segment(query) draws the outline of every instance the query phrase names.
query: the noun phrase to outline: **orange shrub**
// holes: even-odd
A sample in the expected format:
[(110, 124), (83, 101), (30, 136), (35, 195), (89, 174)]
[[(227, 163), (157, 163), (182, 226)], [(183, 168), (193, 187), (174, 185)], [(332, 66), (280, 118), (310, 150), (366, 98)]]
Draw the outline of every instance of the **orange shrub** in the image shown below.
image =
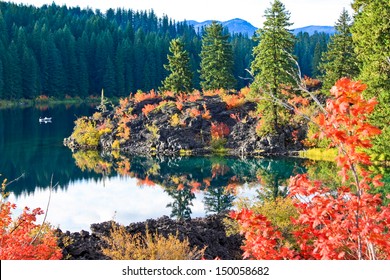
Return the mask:
[(222, 100), (226, 103), (226, 108), (229, 110), (238, 107), (242, 106), (245, 102), (245, 98), (238, 95), (232, 95), (224, 94), (222, 95), (221, 96)]
[(180, 101), (176, 101), (176, 105), (178, 110), (181, 111), (182, 111), (183, 107), (183, 103)]
[(210, 111), (208, 110), (206, 104), (203, 104), (204, 112), (202, 115), (202, 118), (207, 120), (211, 119)]
[(158, 106), (156, 105), (147, 104), (147, 106), (146, 104), (142, 110), (143, 114), (146, 116)]
[(201, 112), (196, 108), (190, 108), (192, 109), (187, 109), (188, 112), (189, 110), (189, 115), (193, 118), (195, 118), (201, 115)]
[(311, 78), (307, 76), (304, 76), (303, 81), (303, 82), (306, 86), (308, 89), (312, 89), (312, 88), (316, 89), (320, 87), (321, 85), (321, 81), (317, 79)]
[(215, 96), (219, 94), (218, 92), (211, 90), (206, 90), (208, 91), (204, 91), (203, 94), (205, 96)]
[(53, 260), (62, 258), (62, 251), (57, 244), (57, 238), (51, 227), (47, 224), (35, 225), (36, 217), (43, 214), (43, 210), (39, 208), (30, 211), (29, 207), (25, 207), (22, 214), (17, 218), (13, 220), (11, 210), (16, 209), (16, 205), (4, 199), (8, 196), (5, 192), (6, 181), (3, 181), (1, 192), (0, 211), (0, 260)]
[(201, 99), (201, 96), (199, 91), (195, 91), (195, 92), (187, 97), (187, 101), (190, 102), (195, 102), (200, 99)]
[(211, 123), (211, 127), (210, 131), (212, 139), (220, 139), (226, 137), (230, 132), (230, 130), (228, 126), (224, 123), (213, 123), (215, 122)]
[(141, 92), (137, 92), (134, 96), (134, 101), (137, 103), (141, 102), (145, 100), (151, 99), (159, 97), (159, 95), (153, 90), (151, 90), (148, 94)]

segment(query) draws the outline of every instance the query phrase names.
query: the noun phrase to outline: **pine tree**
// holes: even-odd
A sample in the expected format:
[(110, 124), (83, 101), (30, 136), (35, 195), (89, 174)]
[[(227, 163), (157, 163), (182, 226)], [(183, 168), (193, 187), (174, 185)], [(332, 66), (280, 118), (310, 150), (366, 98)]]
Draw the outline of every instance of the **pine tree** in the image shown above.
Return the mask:
[(279, 119), (283, 109), (274, 103), (276, 99), (281, 99), (282, 95), (282, 90), (286, 87), (293, 84), (294, 80), (292, 76), (295, 71), (295, 64), (292, 58), (292, 54), (294, 46), (294, 37), (287, 28), (292, 24), (289, 21), (290, 16), (288, 11), (286, 11), (284, 5), (278, 0), (274, 0), (272, 7), (265, 10), (265, 20), (263, 28), (257, 31), (257, 38), (260, 42), (253, 50), (254, 59), (251, 65), (252, 72), (255, 76), (255, 81), (253, 85), (254, 89), (259, 91), (262, 98), (261, 105), (263, 108), (263, 118), (268, 122), (272, 122), (271, 127), (266, 129), (267, 133), (275, 133), (278, 128), (285, 120)]
[(52, 97), (60, 98), (64, 97), (65, 93), (66, 85), (66, 80), (65, 82), (66, 75), (64, 70), (60, 52), (57, 47), (55, 43), (53, 34), (50, 34), (48, 38), (47, 45), (47, 90), (48, 90), (45, 94), (49, 96), (54, 96)]
[(78, 95), (82, 97), (87, 97), (89, 92), (89, 85), (88, 62), (88, 40), (87, 36), (85, 32), (83, 32), (82, 36), (78, 39), (76, 43), (77, 67), (77, 74), (78, 78), (77, 81)]
[(28, 99), (32, 99), (38, 95), (39, 91), (38, 67), (38, 65), (30, 49), (25, 46), (22, 57), (21, 62), (23, 66), (21, 69), (22, 85), (23, 97)]
[(116, 95), (118, 96), (122, 96), (126, 93), (125, 88), (125, 53), (124, 44), (122, 41), (118, 46), (115, 57), (115, 64), (116, 84)]
[(103, 87), (107, 97), (111, 97), (115, 95), (116, 95), (116, 91), (115, 74), (114, 66), (112, 61), (109, 56), (107, 59), (105, 73), (103, 79)]
[(0, 43), (6, 44), (8, 40), (6, 39), (8, 38), (7, 33), (6, 23), (5, 22), (2, 11), (0, 9)]
[(7, 98), (12, 99), (20, 99), (22, 96), (22, 84), (21, 67), (20, 60), (16, 45), (13, 40), (9, 47), (8, 51), (7, 62), (3, 66), (3, 70), (5, 78), (4, 81), (4, 93)]
[(3, 64), (1, 58), (0, 59), (0, 99), (3, 99), (3, 91), (4, 85), (3, 70)]
[(205, 90), (213, 90), (222, 88), (227, 89), (233, 88), (236, 82), (233, 74), (233, 57), (232, 46), (228, 41), (230, 36), (228, 34), (224, 34), (222, 25), (214, 21), (210, 26), (206, 27), (204, 31), (204, 35), (202, 39), (202, 48), (200, 56), (201, 58), (200, 68), (201, 87)]
[(192, 73), (190, 69), (190, 60), (187, 52), (184, 48), (183, 42), (179, 39), (173, 39), (170, 43), (169, 52), (170, 50), (171, 55), (168, 55), (168, 59), (169, 63), (163, 67), (171, 73), (167, 76), (163, 83), (161, 90), (167, 90), (171, 91), (175, 93), (186, 92), (190, 92), (192, 89)]
[(372, 150), (379, 160), (390, 162), (390, 59), (390, 6), (388, 0), (377, 0), (369, 1), (355, 0), (352, 5), (356, 13), (352, 30), (352, 38), (355, 45), (355, 52), (360, 63), (360, 74), (358, 78), (368, 85), (366, 92), (368, 98), (376, 96), (378, 103), (371, 118), (371, 122), (382, 130), (382, 134), (375, 138)]
[(337, 32), (331, 39), (330, 43), (329, 43), (327, 52), (323, 53), (321, 60), (320, 69), (324, 76), (323, 83), (323, 88), (325, 92), (329, 92), (330, 88), (334, 85), (336, 81), (343, 77), (354, 78), (358, 73), (358, 63), (354, 52), (352, 39), (352, 35), (349, 28), (352, 26), (352, 20), (345, 8), (343, 10), (338, 20), (335, 25), (335, 28)]
[(124, 72), (125, 82), (125, 94), (129, 94), (136, 91), (133, 70), (135, 66), (134, 65), (134, 60), (133, 51), (134, 49), (132, 43), (129, 39), (126, 39), (123, 46), (125, 55), (125, 59), (124, 63), (125, 69), (124, 68), (125, 74)]

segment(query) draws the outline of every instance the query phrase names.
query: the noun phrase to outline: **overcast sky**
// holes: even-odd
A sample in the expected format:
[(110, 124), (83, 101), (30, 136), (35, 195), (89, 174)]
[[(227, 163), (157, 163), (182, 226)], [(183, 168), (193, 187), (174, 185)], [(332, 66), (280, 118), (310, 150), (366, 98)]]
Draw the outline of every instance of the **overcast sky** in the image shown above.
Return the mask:
[[(59, 5), (65, 4), (69, 7), (73, 6), (88, 7), (105, 11), (110, 8), (127, 8), (135, 10), (148, 10), (153, 9), (158, 16), (166, 15), (173, 19), (180, 21), (185, 19), (190, 20), (202, 21), (207, 20), (217, 20), (224, 21), (235, 18), (240, 18), (248, 21), (256, 27), (261, 27), (264, 20), (263, 15), (266, 8), (270, 7), (271, 0), (241, 0), (237, 1), (225, 0), (194, 0), (190, 1), (178, 0), (111, 0), (97, 1), (75, 0), (54, 0), (54, 2)], [(326, 25), (333, 26), (344, 7), (352, 14), (351, 4), (352, 0), (282, 0), (291, 15), (292, 28), (296, 28), (311, 25)], [(36, 6), (40, 6), (44, 4), (51, 4), (53, 0), (14, 0), (8, 2), (32, 4)]]

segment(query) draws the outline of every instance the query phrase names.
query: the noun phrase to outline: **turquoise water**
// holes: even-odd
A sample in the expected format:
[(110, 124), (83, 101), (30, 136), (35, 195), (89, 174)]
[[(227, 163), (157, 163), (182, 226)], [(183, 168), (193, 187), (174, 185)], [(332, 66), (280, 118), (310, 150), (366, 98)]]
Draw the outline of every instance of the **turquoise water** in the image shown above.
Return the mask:
[[(235, 200), (243, 196), (256, 197), (261, 189), (271, 196), (283, 195), (286, 191), (287, 180), (292, 175), (305, 172), (329, 174), (334, 177), (334, 165), (330, 163), (314, 163), (307, 160), (293, 158), (253, 159), (244, 159), (225, 157), (128, 157), (117, 154), (104, 155), (94, 151), (73, 153), (62, 145), (63, 139), (71, 134), (76, 117), (93, 114), (94, 107), (83, 106), (57, 106), (50, 108), (17, 108), (0, 110), (0, 174), (9, 181), (23, 175), (19, 180), (9, 185), (10, 199), (18, 205), (20, 209), (25, 206), (46, 208), (50, 197), (47, 221), (63, 230), (78, 231), (82, 229), (88, 230), (90, 224), (114, 219), (123, 224), (157, 218), (166, 215), (176, 218), (198, 217), (231, 209)], [(42, 123), (38, 121), (40, 117), (52, 117), (52, 123)], [(50, 188), (52, 175), (54, 180)]]

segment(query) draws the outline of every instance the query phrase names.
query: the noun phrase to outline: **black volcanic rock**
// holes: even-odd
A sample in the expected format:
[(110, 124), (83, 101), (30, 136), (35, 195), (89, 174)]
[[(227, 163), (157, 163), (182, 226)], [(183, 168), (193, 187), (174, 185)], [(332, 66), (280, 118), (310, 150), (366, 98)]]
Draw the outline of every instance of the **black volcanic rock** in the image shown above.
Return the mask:
[[(180, 240), (188, 239), (191, 248), (197, 247), (199, 249), (206, 247), (204, 259), (213, 259), (217, 257), (227, 260), (235, 260), (242, 259), (242, 252), (241, 247), (243, 238), (239, 235), (226, 236), (223, 219), (227, 214), (219, 214), (217, 215), (211, 215), (204, 218), (198, 218), (190, 220), (173, 220), (166, 216), (156, 219), (150, 219), (144, 222), (133, 223), (125, 227), (127, 232), (133, 235), (138, 233), (145, 235), (147, 227), (150, 233), (157, 232), (165, 236), (178, 234)], [(57, 230), (64, 258), (72, 260), (108, 260), (109, 258), (102, 254), (102, 247), (106, 245), (102, 237), (109, 236), (112, 225), (111, 221), (91, 225), (91, 233), (84, 231), (71, 233), (68, 231), (64, 233), (60, 230)], [(68, 244), (70, 238), (71, 244)]]
[[(217, 153), (239, 156), (270, 155), (288, 155), (303, 148), (301, 141), (305, 136), (305, 127), (293, 127), (287, 126), (279, 127), (276, 135), (268, 135), (261, 137), (257, 134), (256, 129), (260, 117), (256, 114), (257, 106), (256, 102), (242, 99), (240, 105), (230, 106), (223, 100), (243, 98), (233, 93), (225, 93), (224, 98), (219, 95), (197, 97), (196, 101), (183, 101), (181, 111), (177, 106), (175, 101), (166, 98), (156, 97), (137, 102), (131, 99), (123, 110), (131, 113), (134, 117), (125, 124), (130, 129), (130, 136), (128, 140), (118, 138), (118, 121), (120, 117), (113, 114), (118, 108), (114, 108), (112, 113), (107, 114), (104, 120), (108, 120), (113, 126), (111, 132), (100, 136), (98, 149), (109, 152), (115, 140), (121, 141), (120, 149), (123, 154), (144, 155), (156, 154), (163, 155), (178, 155), (183, 153), (195, 155)], [(219, 142), (212, 135), (212, 128), (227, 126), (228, 134), (223, 136), (223, 141)], [(86, 148), (78, 144), (77, 140), (70, 137), (63, 140), (65, 145), (75, 150)], [(146, 116), (143, 112), (144, 106), (158, 106)], [(180, 119), (180, 123), (172, 124), (172, 119), (175, 116)], [(293, 131), (299, 131), (299, 139), (295, 139), (292, 135)], [(209, 117), (203, 116), (207, 109)], [(195, 115), (191, 112), (196, 111)]]

